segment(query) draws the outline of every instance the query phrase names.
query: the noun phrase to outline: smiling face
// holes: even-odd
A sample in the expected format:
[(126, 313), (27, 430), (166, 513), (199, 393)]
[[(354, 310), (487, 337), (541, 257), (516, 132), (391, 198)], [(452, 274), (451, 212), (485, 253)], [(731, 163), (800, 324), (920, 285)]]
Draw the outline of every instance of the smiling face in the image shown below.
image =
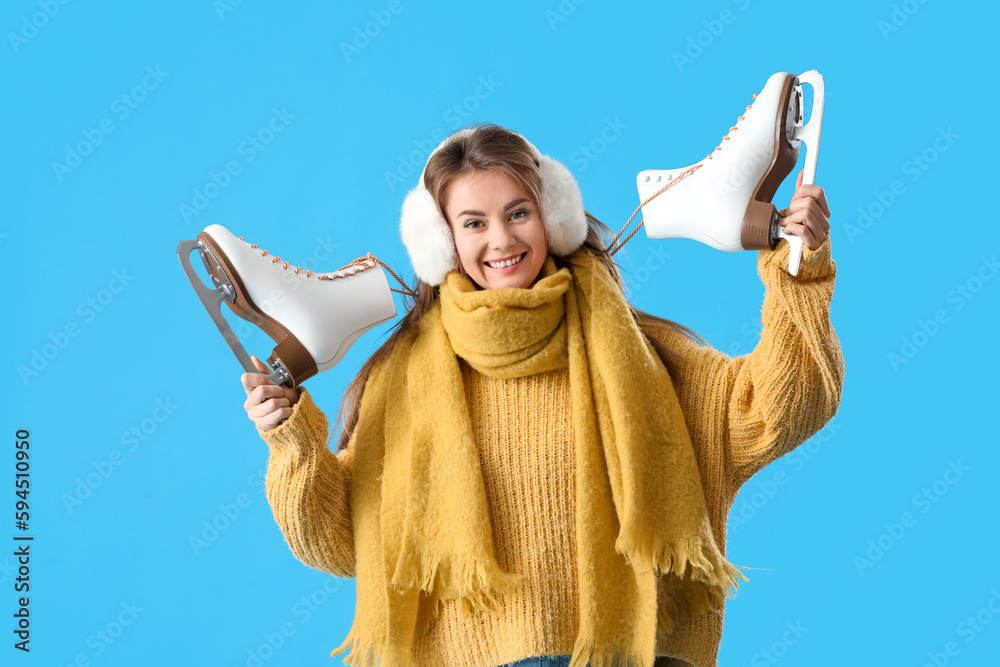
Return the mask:
[(467, 275), (482, 289), (529, 288), (537, 279), (548, 253), (547, 236), (540, 209), (532, 203), (527, 194), (516, 181), (497, 171), (475, 171), (456, 177), (449, 186), (446, 203), (446, 216), (452, 231), (461, 266)]

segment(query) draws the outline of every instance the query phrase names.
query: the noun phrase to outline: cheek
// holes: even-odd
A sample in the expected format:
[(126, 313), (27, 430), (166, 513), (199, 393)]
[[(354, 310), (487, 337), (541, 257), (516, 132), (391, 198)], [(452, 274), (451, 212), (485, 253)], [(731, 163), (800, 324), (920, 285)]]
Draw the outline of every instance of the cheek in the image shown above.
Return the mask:
[(540, 226), (535, 235), (535, 239), (533, 244), (536, 250), (539, 250), (543, 255), (547, 253), (548, 247), (548, 235), (547, 230), (544, 226)]
[(477, 264), (476, 253), (471, 244), (466, 241), (460, 240), (456, 240), (456, 250), (461, 268), (467, 273), (473, 270)]

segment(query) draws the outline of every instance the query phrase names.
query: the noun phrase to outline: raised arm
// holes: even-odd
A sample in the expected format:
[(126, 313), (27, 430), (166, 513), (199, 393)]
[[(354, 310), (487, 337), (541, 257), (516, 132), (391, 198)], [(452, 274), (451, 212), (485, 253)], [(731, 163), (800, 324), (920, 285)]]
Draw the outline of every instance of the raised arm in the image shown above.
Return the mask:
[(339, 577), (354, 577), (356, 565), (350, 503), (350, 481), (354, 450), (353, 438), (344, 450), (335, 455), (327, 447), (327, 419), (303, 387), (300, 397), (286, 421), (271, 430), (257, 430), (270, 448), (270, 458), (265, 481), (267, 497), (275, 518), (293, 554), (306, 565)]
[(811, 437), (833, 417), (839, 406), (844, 375), (844, 363), (838, 339), (828, 318), (836, 271), (828, 236), (816, 250), (804, 247), (798, 276), (787, 273), (788, 244), (782, 243), (774, 250), (758, 250), (758, 272), (765, 286), (761, 339), (753, 352), (733, 358), (709, 345), (702, 345), (679, 332), (654, 324), (650, 332), (679, 353), (678, 376), (673, 379), (704, 478), (710, 485), (714, 479), (726, 487), (710, 489), (731, 498), (746, 481), (765, 466)]
[(840, 344), (829, 318), (829, 310), (834, 288), (836, 265), (831, 256), (830, 240), (829, 235), (816, 250), (804, 246), (799, 275), (793, 276), (787, 272), (789, 245), (783, 242), (774, 250), (758, 250), (758, 272), (765, 286), (760, 342), (751, 353), (732, 359), (725, 365), (726, 383), (729, 393), (726, 403), (729, 438), (726, 447), (734, 490), (768, 464), (795, 448), (821, 429), (837, 412), (841, 398), (845, 367)]

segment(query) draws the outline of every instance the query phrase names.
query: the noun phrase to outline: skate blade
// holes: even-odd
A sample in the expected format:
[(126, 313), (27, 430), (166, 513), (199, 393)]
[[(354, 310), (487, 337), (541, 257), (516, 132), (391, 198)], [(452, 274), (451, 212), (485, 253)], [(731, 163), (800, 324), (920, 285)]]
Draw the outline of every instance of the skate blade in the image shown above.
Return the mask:
[[(177, 252), (186, 277), (214, 323), (246, 372), (260, 374), (237, 336), (222, 314), (221, 306), (224, 301), (239, 315), (251, 323), (256, 324), (253, 320), (243, 316), (231, 307), (238, 297), (236, 287), (223, 269), (220, 262), (203, 241), (201, 234), (197, 240), (182, 241), (178, 246)], [(274, 370), (266, 376), (273, 384), (278, 385), (291, 381), (291, 374), (280, 364), (275, 364), (273, 355), (268, 361)], [(208, 288), (191, 263), (190, 256), (196, 249), (199, 253), (214, 285), (214, 289)]]

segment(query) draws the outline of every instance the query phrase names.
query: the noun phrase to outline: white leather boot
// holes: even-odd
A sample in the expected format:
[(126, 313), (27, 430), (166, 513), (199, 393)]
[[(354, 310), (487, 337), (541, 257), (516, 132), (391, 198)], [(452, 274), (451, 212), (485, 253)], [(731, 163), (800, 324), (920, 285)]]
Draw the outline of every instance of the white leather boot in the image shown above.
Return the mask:
[[(637, 182), (646, 233), (649, 238), (689, 238), (726, 251), (775, 248), (779, 239), (784, 237), (791, 245), (788, 270), (793, 275), (797, 274), (802, 248), (801, 237), (783, 232), (779, 223), (781, 217), (771, 200), (779, 186), (796, 164), (801, 141), (806, 141), (808, 148), (803, 184), (814, 183), (823, 113), (824, 89), (822, 76), (814, 69), (797, 76), (782, 71), (774, 74), (713, 153), (699, 162), (687, 167), (667, 170), (644, 170), (637, 175)], [(814, 99), (809, 123), (803, 126), (802, 83), (812, 84)]]
[[(383, 269), (371, 253), (332, 273), (319, 274), (296, 267), (236, 237), (221, 225), (210, 225), (193, 241), (182, 241), (177, 251), (186, 275), (215, 323), (247, 372), (258, 373), (249, 356), (221, 312), (221, 303), (226, 302), (234, 313), (261, 329), (277, 343), (267, 361), (274, 370), (268, 377), (276, 384), (299, 385), (306, 379), (335, 366), (360, 335), (396, 316), (394, 301)], [(215, 289), (208, 289), (191, 264), (190, 252), (199, 251)]]

